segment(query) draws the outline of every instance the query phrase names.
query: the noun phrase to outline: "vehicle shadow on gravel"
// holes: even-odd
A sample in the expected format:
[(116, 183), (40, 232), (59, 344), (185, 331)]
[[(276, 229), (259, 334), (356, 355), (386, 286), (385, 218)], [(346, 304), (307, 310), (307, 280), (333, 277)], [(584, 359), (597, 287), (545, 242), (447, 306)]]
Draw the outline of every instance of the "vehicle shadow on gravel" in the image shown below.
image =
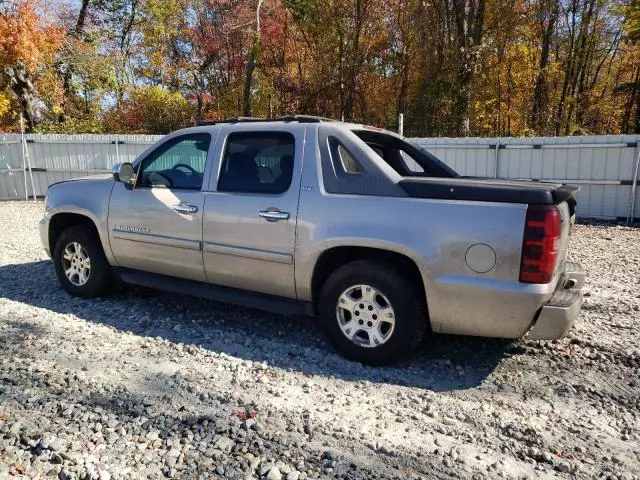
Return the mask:
[(321, 330), (314, 320), (306, 317), (287, 317), (215, 302), (133, 287), (128, 287), (120, 293), (108, 298), (85, 300), (71, 297), (60, 288), (51, 260), (0, 266), (0, 297), (19, 302), (61, 314), (71, 314), (87, 321), (106, 325), (143, 336), (158, 337), (171, 342), (200, 346), (210, 351), (234, 356), (246, 360), (265, 362), (275, 367), (297, 371), (306, 374), (337, 377), (347, 381), (367, 381), (408, 386), (440, 391), (451, 391), (477, 387), (515, 349), (512, 340), (436, 335), (426, 342), (408, 359), (388, 367), (375, 368), (348, 361), (337, 354), (325, 340)]

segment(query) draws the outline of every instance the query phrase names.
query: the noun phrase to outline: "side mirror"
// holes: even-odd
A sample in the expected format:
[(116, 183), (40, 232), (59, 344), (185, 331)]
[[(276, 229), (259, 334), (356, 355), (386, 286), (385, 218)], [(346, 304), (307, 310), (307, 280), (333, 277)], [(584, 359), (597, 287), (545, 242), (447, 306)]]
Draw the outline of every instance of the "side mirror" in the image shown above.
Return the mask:
[(121, 163), (115, 165), (112, 170), (113, 177), (116, 182), (121, 182), (126, 184), (131, 185), (135, 177), (135, 172), (133, 167), (131, 163)]

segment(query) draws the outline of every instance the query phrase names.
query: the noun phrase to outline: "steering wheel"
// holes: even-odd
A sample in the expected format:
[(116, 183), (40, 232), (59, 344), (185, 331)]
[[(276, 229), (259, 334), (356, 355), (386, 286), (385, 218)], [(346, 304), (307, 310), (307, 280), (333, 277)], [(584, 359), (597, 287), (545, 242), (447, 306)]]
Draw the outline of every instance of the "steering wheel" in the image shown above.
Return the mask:
[(172, 170), (179, 170), (180, 168), (184, 168), (190, 171), (191, 174), (195, 175), (199, 174), (198, 173), (194, 168), (189, 165), (182, 163), (178, 164), (177, 164), (172, 167)]

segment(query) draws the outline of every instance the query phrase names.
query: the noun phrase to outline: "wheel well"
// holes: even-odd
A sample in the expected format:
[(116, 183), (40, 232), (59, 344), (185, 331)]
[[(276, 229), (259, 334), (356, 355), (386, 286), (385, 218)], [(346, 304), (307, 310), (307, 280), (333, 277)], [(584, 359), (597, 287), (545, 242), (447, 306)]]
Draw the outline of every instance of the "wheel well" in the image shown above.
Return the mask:
[(351, 261), (367, 259), (388, 262), (400, 267), (403, 272), (418, 286), (423, 295), (423, 299), (426, 306), (426, 297), (424, 285), (421, 274), (415, 262), (407, 256), (396, 252), (374, 248), (364, 247), (336, 247), (323, 252), (320, 256), (315, 266), (312, 278), (312, 292), (314, 305), (316, 305), (320, 290), (325, 281), (333, 271), (342, 265)]
[(52, 256), (56, 242), (60, 234), (69, 227), (75, 225), (85, 225), (94, 231), (96, 238), (100, 239), (98, 233), (96, 226), (90, 218), (80, 214), (70, 213), (59, 213), (54, 215), (49, 222), (49, 246)]

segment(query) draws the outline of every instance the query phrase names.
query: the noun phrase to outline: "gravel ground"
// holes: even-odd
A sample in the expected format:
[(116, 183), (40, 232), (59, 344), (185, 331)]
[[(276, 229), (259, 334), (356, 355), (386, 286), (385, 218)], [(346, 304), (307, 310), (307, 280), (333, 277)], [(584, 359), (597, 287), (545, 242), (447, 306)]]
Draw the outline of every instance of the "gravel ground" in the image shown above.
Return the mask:
[(59, 288), (51, 263), (40, 246), (36, 225), (43, 211), (42, 203), (0, 202), (0, 477), (82, 479), (151, 478), (265, 478), (269, 480), (316, 478), (582, 478), (639, 479), (640, 470), (640, 230), (616, 226), (578, 225), (573, 232), (571, 257), (588, 267), (584, 312), (568, 338), (555, 342), (509, 341), (437, 335), (406, 362), (387, 368), (371, 368), (346, 361), (331, 350), (314, 321), (299, 317), (284, 317), (202, 300), (131, 288), (115, 297), (90, 301), (71, 298)]

